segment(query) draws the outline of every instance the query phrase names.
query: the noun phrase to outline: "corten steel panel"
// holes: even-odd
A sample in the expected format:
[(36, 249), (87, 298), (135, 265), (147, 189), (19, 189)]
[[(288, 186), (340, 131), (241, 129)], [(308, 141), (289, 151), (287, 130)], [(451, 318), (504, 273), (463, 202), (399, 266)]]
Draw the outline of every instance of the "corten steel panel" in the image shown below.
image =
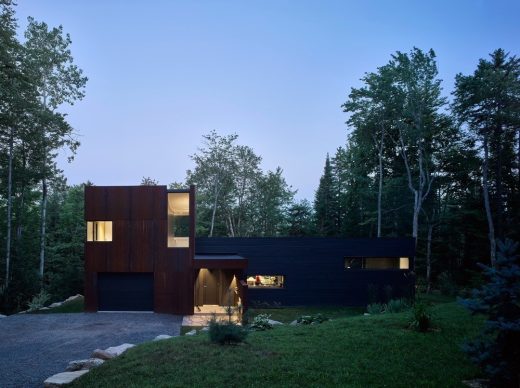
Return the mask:
[(84, 215), (86, 220), (105, 220), (106, 214), (106, 187), (89, 186), (85, 186), (84, 192), (85, 198), (85, 211)]
[(85, 311), (90, 312), (95, 312), (98, 310), (97, 305), (98, 307), (97, 290), (97, 272), (93, 272), (85, 271), (85, 292), (84, 290), (85, 297)]
[(130, 221), (131, 228), (130, 235), (130, 272), (153, 272), (154, 268), (155, 251), (154, 240), (154, 221), (152, 220)]
[(110, 244), (109, 242), (85, 242), (85, 270), (94, 272), (105, 271), (107, 267), (107, 250)]
[(196, 189), (194, 185), (191, 185), (189, 191), (189, 196), (190, 218), (190, 230), (189, 235), (190, 235), (189, 239), (190, 257), (192, 261), (195, 255), (196, 247), (195, 233), (196, 227)]
[(132, 187), (106, 187), (106, 220), (130, 220), (130, 213), (131, 195)]
[[(132, 220), (150, 220), (165, 216), (158, 214), (159, 210), (155, 203), (156, 199), (160, 199), (162, 195), (166, 190), (165, 186), (135, 186), (137, 187), (132, 187), (130, 212)], [(165, 207), (164, 211), (166, 211)]]
[(154, 192), (154, 196), (153, 219), (155, 220), (167, 220), (167, 190), (166, 186), (157, 186)]

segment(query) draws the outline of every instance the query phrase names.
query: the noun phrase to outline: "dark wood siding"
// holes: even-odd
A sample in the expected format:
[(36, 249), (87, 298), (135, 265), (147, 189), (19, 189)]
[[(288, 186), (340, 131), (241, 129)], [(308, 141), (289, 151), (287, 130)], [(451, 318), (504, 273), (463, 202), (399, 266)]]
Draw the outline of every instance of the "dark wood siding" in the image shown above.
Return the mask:
[(265, 289), (249, 287), (248, 294), (249, 301), (279, 302), (285, 305), (328, 304), (362, 305), (367, 303), (369, 283), (375, 286), (382, 298), (390, 286), (394, 297), (398, 297), (413, 291), (414, 279), (413, 272), (401, 270), (344, 270), (344, 257), (409, 257), (411, 268), (413, 268), (414, 245), (413, 239), (344, 239), (322, 238), (196, 238), (197, 254), (235, 254), (248, 258), (248, 266), (243, 277), (259, 275), (285, 275), (285, 285), (283, 289)]

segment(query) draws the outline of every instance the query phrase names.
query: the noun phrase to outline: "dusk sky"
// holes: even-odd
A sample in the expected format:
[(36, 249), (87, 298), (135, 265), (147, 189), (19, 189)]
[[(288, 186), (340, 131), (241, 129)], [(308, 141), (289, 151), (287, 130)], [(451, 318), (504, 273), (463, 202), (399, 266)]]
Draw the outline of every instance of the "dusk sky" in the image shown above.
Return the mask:
[(89, 180), (98, 185), (138, 185), (143, 176), (149, 176), (166, 185), (173, 181), (183, 181), (187, 169), (194, 168), (190, 157), (201, 144), (203, 135), (214, 129), (221, 134), (238, 133), (238, 143), (250, 146), (263, 158), (262, 167), (267, 170), (281, 166), (288, 184), (298, 191), (297, 198), (312, 200), (323, 170), (325, 156), (345, 144), (348, 130), (342, 108), (351, 87), (359, 87), (362, 75), (386, 64), (395, 51), (409, 52), (414, 47), (435, 50), (445, 95), (452, 91), (455, 73), (472, 73), (480, 59), (499, 47), (520, 56), (520, 0), (512, 1), (395, 1), (120, 1), (20, 0), (16, 9), (22, 35), (28, 15), (53, 26), (62, 25), (72, 38), (72, 55), (89, 79), (84, 100), (69, 108), (64, 108), (81, 141), (75, 160), (68, 165), (63, 157), (59, 163), (71, 185)]

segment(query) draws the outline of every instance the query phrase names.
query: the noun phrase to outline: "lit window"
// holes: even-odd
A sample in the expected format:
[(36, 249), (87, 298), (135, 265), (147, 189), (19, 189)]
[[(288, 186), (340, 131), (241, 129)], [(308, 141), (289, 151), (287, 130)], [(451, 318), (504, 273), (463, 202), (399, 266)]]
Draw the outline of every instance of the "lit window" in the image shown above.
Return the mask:
[(112, 241), (112, 221), (87, 221), (87, 241), (98, 241), (107, 242)]
[(405, 257), (395, 258), (397, 257), (389, 258), (352, 258), (347, 257), (344, 261), (345, 269), (372, 269), (376, 270), (399, 269), (409, 269), (409, 258)]
[(247, 279), (248, 286), (251, 288), (284, 288), (284, 275), (256, 275), (254, 276), (249, 276)]
[(168, 247), (189, 247), (189, 234), (190, 224), (189, 201), (189, 193), (168, 193)]

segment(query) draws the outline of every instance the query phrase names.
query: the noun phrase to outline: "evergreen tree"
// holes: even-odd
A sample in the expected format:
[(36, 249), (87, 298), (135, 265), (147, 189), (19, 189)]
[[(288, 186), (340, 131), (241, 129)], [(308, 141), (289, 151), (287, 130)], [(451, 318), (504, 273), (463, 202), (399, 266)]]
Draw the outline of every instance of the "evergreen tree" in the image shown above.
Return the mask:
[(317, 233), (323, 236), (334, 236), (338, 234), (338, 219), (339, 211), (337, 189), (338, 185), (334, 176), (329, 156), (327, 153), (323, 175), (320, 179), (319, 185), (315, 195), (314, 208)]

